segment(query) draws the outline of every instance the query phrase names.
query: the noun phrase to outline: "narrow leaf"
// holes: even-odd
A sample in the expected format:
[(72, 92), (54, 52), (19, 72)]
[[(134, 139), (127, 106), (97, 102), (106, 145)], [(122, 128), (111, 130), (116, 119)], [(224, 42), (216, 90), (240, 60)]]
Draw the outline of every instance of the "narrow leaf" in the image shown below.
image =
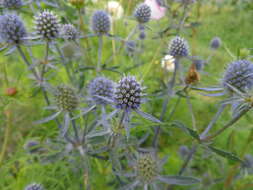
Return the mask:
[(40, 124), (45, 123), (54, 119), (62, 112), (57, 112), (52, 115), (41, 120), (34, 122), (36, 124)]
[(158, 180), (167, 184), (183, 185), (190, 185), (195, 184), (200, 182), (200, 180), (196, 178), (191, 177), (177, 176), (158, 176)]
[(172, 124), (172, 126), (176, 127), (181, 129), (190, 135), (194, 138), (199, 141), (200, 140), (199, 136), (197, 132), (187, 127), (182, 123), (178, 121), (174, 121)]
[(141, 111), (142, 110), (136, 109), (135, 112), (144, 118), (156, 123), (162, 123), (160, 120), (149, 114)]
[(211, 146), (208, 146), (209, 149), (218, 155), (233, 161), (240, 162), (244, 163), (242, 162), (244, 161), (239, 158), (233, 153), (227, 152), (216, 148)]

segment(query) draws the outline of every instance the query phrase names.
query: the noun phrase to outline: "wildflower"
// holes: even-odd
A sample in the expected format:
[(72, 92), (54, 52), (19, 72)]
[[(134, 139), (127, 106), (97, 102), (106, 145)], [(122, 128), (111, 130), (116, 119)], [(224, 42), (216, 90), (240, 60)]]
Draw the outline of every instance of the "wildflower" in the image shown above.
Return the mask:
[(137, 8), (136, 6), (134, 13), (134, 16), (139, 23), (142, 24), (146, 23), (150, 20), (151, 14), (151, 10), (150, 6), (146, 5), (148, 4), (142, 3), (138, 5), (137, 4)]
[(144, 187), (144, 190), (151, 188), (155, 189), (159, 189), (158, 186), (161, 182), (167, 184), (188, 185), (199, 183), (199, 180), (195, 178), (190, 177), (178, 176), (169, 176), (161, 175), (161, 171), (163, 166), (166, 162), (167, 161), (167, 157), (161, 160), (158, 160), (154, 154), (155, 153), (149, 152), (145, 152), (143, 153), (139, 153), (134, 161), (134, 171), (131, 173), (119, 172), (118, 176), (119, 175), (125, 176), (133, 179), (133, 182), (122, 189), (137, 189), (137, 187)]
[(108, 1), (107, 6), (106, 4), (106, 9), (110, 14), (112, 17), (112, 18), (116, 20), (122, 18), (122, 17), (124, 13), (124, 12), (123, 8), (119, 2), (115, 1)]
[(75, 27), (71, 24), (65, 24), (61, 26), (60, 32), (60, 36), (67, 40), (75, 40), (79, 37), (79, 33)]
[(175, 70), (175, 60), (173, 56), (169, 55), (165, 55), (165, 57), (161, 60), (161, 64), (162, 68), (166, 69), (167, 71), (172, 72)]
[(210, 47), (215, 50), (216, 49), (217, 49), (221, 46), (221, 42), (222, 43), (220, 38), (219, 37), (215, 37), (211, 40), (210, 45)]
[(57, 38), (59, 34), (60, 28), (60, 24), (58, 18), (53, 12), (48, 10), (44, 10), (44, 11), (35, 16), (36, 32), (39, 36), (47, 40), (51, 40)]
[(231, 91), (231, 89), (229, 85), (230, 85), (242, 92), (243, 92), (247, 89), (252, 89), (253, 85), (253, 65), (250, 61), (246, 60), (237, 60), (239, 61), (235, 61), (229, 64), (225, 72), (224, 76), (222, 80), (222, 85), (226, 91), (232, 92)]
[(137, 49), (137, 47), (136, 42), (132, 40), (129, 40), (125, 42), (125, 48), (128, 55), (129, 56), (133, 56)]
[(105, 104), (109, 103), (101, 98), (99, 97), (109, 98), (113, 97), (114, 93), (114, 82), (104, 77), (98, 77), (94, 79), (89, 83), (88, 91), (89, 95), (94, 103), (98, 105), (107, 105)]
[(24, 190), (44, 190), (44, 187), (40, 184), (35, 183), (31, 184), (27, 186), (26, 186)]
[(0, 41), (4, 42), (8, 44), (14, 45), (18, 45), (24, 42), (24, 39), (27, 35), (27, 33), (24, 25), (21, 19), (17, 15), (13, 14), (5, 14), (7, 15), (0, 16)]
[(178, 36), (175, 37), (170, 41), (169, 46), (169, 54), (176, 58), (187, 57), (189, 54), (189, 47), (188, 43), (185, 39)]
[(3, 0), (2, 4), (4, 8), (20, 8), (23, 4), (22, 0)]
[(166, 13), (167, 9), (164, 7), (163, 3), (160, 2), (160, 0), (145, 0), (145, 5), (146, 3), (149, 7), (150, 5), (151, 11), (151, 19), (158, 20), (164, 17)]
[(101, 35), (108, 34), (110, 30), (111, 25), (110, 18), (107, 12), (106, 12), (102, 10), (99, 10), (94, 12), (91, 20), (91, 27), (94, 33), (98, 35)]
[[(47, 109), (56, 110), (56, 112), (52, 115), (36, 122), (34, 123), (39, 124), (44, 123), (52, 120), (59, 116), (62, 112), (64, 116), (64, 125), (62, 129), (62, 132), (63, 136), (64, 136), (68, 129), (71, 120), (72, 120), (86, 114), (95, 108), (93, 107), (87, 109), (81, 108), (80, 107), (80, 102), (81, 104), (80, 96), (76, 93), (74, 89), (68, 86), (64, 85), (61, 85), (56, 87), (56, 89), (53, 89), (54, 91), (55, 105), (53, 106), (47, 107)], [(71, 117), (74, 110), (80, 110), (81, 114), (72, 118)]]

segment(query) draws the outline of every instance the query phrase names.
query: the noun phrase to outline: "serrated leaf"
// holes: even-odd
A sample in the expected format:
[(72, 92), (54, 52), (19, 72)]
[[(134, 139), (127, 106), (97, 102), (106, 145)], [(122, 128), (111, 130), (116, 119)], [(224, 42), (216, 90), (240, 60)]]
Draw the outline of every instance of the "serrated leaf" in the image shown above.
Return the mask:
[(218, 155), (233, 161), (239, 162), (243, 163), (244, 161), (239, 158), (233, 153), (227, 152), (216, 148), (211, 146), (208, 146), (209, 149)]
[(174, 121), (172, 124), (172, 126), (176, 127), (181, 129), (190, 135), (194, 138), (199, 141), (200, 140), (199, 136), (197, 132), (187, 127), (182, 123), (178, 121)]

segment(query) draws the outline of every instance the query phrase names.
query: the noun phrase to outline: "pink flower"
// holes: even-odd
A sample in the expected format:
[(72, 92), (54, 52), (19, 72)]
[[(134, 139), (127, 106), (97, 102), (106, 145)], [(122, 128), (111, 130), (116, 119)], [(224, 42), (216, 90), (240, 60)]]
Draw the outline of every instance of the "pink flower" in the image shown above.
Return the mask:
[(166, 8), (158, 4), (160, 3), (156, 2), (159, 0), (145, 0), (145, 2), (144, 3), (150, 6), (151, 10), (151, 19), (158, 20), (165, 16), (166, 10)]

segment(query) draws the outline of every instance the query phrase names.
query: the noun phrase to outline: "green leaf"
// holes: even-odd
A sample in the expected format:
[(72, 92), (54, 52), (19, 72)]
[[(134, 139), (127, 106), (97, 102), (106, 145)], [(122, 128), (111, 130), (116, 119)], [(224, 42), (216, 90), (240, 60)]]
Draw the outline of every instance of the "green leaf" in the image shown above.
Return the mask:
[(211, 146), (208, 146), (209, 149), (218, 155), (219, 155), (230, 160), (243, 163), (245, 162), (239, 158), (233, 153), (227, 152), (216, 148)]
[(179, 121), (174, 121), (172, 124), (173, 127), (176, 127), (181, 129), (191, 136), (195, 139), (199, 141), (200, 141), (200, 139), (198, 133), (192, 129), (191, 129), (187, 127), (182, 123)]
[(162, 182), (166, 183), (167, 184), (183, 185), (190, 185), (195, 184), (200, 182), (200, 180), (196, 178), (191, 177), (177, 176), (159, 176), (158, 179), (159, 180)]

